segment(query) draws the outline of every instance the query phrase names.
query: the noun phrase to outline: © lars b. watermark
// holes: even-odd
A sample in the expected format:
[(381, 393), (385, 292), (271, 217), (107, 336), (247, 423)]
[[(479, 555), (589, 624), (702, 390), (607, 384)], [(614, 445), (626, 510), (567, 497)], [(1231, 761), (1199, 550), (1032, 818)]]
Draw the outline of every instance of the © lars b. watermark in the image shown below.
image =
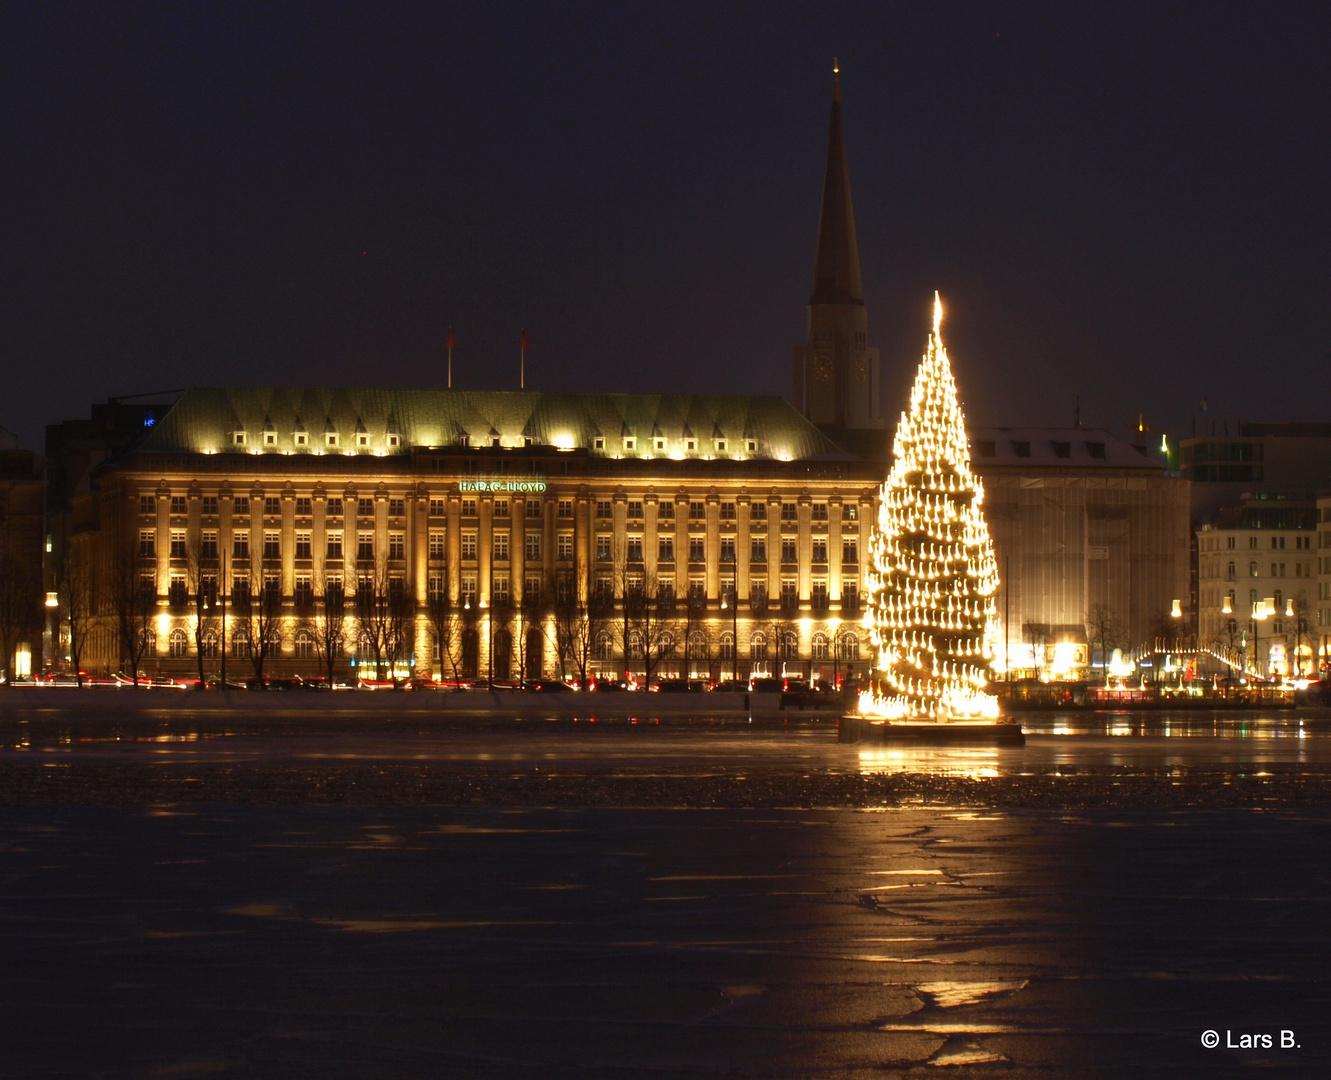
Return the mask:
[[(1227, 1049), (1296, 1049), (1300, 1047), (1292, 1030), (1282, 1029), (1276, 1034), (1257, 1032), (1245, 1032), (1226, 1029), (1223, 1038), (1223, 1046)], [(1204, 1048), (1213, 1049), (1222, 1046), (1222, 1035), (1217, 1031), (1209, 1028), (1201, 1034), (1201, 1042)]]

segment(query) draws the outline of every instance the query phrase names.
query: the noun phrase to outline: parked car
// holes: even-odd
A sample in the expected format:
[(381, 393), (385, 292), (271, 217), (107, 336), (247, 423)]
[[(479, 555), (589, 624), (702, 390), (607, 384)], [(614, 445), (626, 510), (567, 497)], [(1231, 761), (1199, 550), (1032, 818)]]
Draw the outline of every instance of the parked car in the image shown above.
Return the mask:
[(766, 677), (755, 677), (750, 680), (750, 691), (756, 693), (779, 693), (783, 690), (782, 680), (776, 678)]
[(650, 688), (653, 692), (672, 693), (686, 692), (689, 688), (688, 680), (678, 679), (660, 679)]
[(534, 692), (549, 693), (568, 692), (571, 688), (565, 683), (559, 680), (531, 680), (526, 685), (527, 689)]

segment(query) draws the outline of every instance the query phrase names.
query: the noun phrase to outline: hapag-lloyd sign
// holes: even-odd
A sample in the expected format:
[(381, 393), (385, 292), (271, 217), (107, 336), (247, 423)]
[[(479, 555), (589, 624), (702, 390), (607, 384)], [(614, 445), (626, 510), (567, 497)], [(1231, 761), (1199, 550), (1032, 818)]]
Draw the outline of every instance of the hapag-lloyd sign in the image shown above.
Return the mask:
[(541, 493), (547, 490), (546, 481), (540, 478), (519, 479), (497, 478), (482, 478), (473, 480), (459, 480), (459, 488), (460, 492), (482, 492)]

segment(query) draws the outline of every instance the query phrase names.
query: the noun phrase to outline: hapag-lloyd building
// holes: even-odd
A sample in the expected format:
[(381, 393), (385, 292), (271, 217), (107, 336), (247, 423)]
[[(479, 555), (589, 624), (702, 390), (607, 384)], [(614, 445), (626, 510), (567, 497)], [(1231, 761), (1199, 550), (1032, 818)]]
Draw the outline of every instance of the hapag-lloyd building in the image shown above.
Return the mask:
[[(478, 613), (459, 633), (470, 633), (464, 667), (471, 673), (506, 678), (566, 671), (550, 621), (561, 590), (605, 598), (620, 610), (626, 591), (649, 591), (660, 624), (651, 648), (654, 673), (725, 677), (783, 670), (825, 675), (859, 666), (862, 558), (881, 466), (853, 459), (779, 397), (571, 395), (520, 392), (193, 389), (185, 392), (133, 450), (101, 471), (77, 514), (92, 527), (73, 538), (95, 568), (131, 551), (141, 583), (156, 597), (149, 665), (154, 670), (195, 671), (200, 647), (213, 671), (223, 649), (238, 660), (248, 652), (247, 624), (236, 616), (236, 593), (264, 589), (282, 597), (269, 670), (314, 673), (321, 667), (316, 645), (325, 596), (345, 594), (346, 665), (366, 660), (355, 601), (364, 581), (377, 574), (418, 608), (398, 669), (444, 672), (448, 650), (435, 647), (430, 598), (444, 593), (455, 610)], [(599, 628), (593, 668), (605, 672), (643, 669), (642, 645), (613, 617)], [(84, 662), (90, 671), (123, 666), (114, 634), (91, 634)], [(222, 599), (201, 616), (194, 598), (201, 587)], [(526, 638), (526, 653), (518, 663), (514, 638)]]

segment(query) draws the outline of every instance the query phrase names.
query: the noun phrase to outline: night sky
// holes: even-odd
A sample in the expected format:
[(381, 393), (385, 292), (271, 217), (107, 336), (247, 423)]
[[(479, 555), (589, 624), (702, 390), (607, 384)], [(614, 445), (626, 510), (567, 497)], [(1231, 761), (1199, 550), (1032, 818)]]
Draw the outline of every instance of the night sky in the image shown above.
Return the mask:
[(519, 329), (527, 328), (529, 389), (790, 393), (791, 348), (804, 336), (835, 54), (840, 57), (849, 159), (871, 332), (888, 372), (886, 410), (895, 415), (924, 342), (935, 287), (948, 307), (944, 334), (974, 423), (1067, 425), (1080, 394), (1084, 422), (1122, 430), (1136, 415), (1186, 433), (1204, 396), (1208, 418), (1331, 420), (1323, 387), (1328, 367), (1328, 81), (1331, 5), (1288, 3), (534, 4), (10, 3), (0, 15), (3, 375), (0, 422), (40, 449), (43, 423), (85, 414), (94, 399), (194, 384), (443, 387), (445, 335), (453, 326), (455, 387), (516, 389)]

